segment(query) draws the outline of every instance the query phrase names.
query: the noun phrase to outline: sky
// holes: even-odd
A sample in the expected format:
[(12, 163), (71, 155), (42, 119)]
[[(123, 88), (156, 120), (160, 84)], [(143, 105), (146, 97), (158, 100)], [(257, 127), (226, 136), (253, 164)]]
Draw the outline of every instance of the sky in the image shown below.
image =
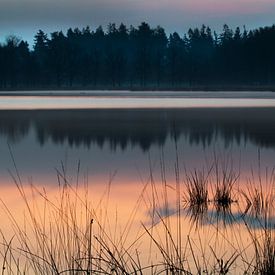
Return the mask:
[(204, 24), (208, 25), (217, 32), (221, 31), (223, 24), (226, 23), (233, 28), (245, 25), (247, 29), (250, 29), (275, 23), (275, 0), (0, 0), (0, 41), (3, 41), (10, 34), (16, 35), (32, 44), (34, 34), (40, 29), (48, 33), (58, 30), (62, 30), (66, 31), (69, 27), (77, 27), (81, 28), (89, 25), (92, 29), (101, 24), (104, 28), (110, 22), (118, 23), (123, 23), (136, 26), (145, 20), (153, 26), (161, 25), (166, 29), (168, 33), (176, 31), (182, 34), (186, 32), (189, 27), (195, 27)]

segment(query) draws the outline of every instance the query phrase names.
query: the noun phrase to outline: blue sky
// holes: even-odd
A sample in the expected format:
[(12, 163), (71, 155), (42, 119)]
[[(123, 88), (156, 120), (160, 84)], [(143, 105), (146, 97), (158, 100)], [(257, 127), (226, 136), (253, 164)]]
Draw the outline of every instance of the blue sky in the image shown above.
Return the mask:
[(18, 35), (22, 38), (32, 42), (34, 33), (39, 29), (43, 29), (47, 32), (58, 30), (65, 30), (69, 27), (83, 27), (87, 25), (93, 28), (99, 25), (105, 26), (110, 22), (131, 24), (136, 26), (143, 21), (149, 22), (152, 26), (161, 25), (169, 32), (176, 31), (183, 33), (190, 27), (199, 26), (204, 23), (219, 32), (225, 22), (233, 27), (246, 25), (248, 29), (254, 28), (275, 23), (275, 0), (156, 0), (47, 0), (0, 0), (0, 40), (3, 41), (7, 35), (12, 34)]

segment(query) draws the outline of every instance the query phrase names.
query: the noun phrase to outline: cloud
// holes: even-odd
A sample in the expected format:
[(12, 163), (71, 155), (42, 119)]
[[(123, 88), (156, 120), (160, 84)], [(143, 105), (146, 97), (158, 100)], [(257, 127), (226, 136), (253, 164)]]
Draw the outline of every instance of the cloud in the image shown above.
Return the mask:
[(1, 0), (0, 5), (0, 24), (8, 25), (16, 23), (27, 22), (39, 25), (52, 22), (69, 23), (78, 23), (87, 24), (95, 22), (98, 24), (113, 21), (121, 20), (130, 22), (144, 19), (148, 19), (158, 20), (160, 24), (164, 21), (176, 21), (188, 19), (192, 25), (192, 18), (197, 15), (202, 16), (202, 19), (206, 20), (224, 15), (229, 16), (233, 18), (239, 15), (251, 15), (268, 13), (274, 15), (275, 11), (275, 5), (274, 1), (268, 0), (257, 1), (253, 0), (232, 0), (230, 1), (216, 0), (134, 0), (48, 0)]
[(65, 29), (69, 27), (83, 27), (89, 24), (92, 28), (101, 25), (105, 26), (110, 22), (138, 25), (141, 21), (146, 21), (155, 26), (159, 24), (163, 26), (170, 32), (175, 31), (184, 32), (190, 27), (198, 26), (204, 23), (216, 29), (221, 27), (225, 22), (234, 27), (238, 25), (245, 25), (249, 28), (253, 28), (261, 25), (272, 24), (275, 17), (275, 4), (273, 0), (263, 0), (259, 1), (253, 0), (166, 0), (63, 0), (0, 0), (0, 37), (11, 32), (20, 33), (34, 32), (40, 28), (46, 31), (52, 31), (60, 29)]

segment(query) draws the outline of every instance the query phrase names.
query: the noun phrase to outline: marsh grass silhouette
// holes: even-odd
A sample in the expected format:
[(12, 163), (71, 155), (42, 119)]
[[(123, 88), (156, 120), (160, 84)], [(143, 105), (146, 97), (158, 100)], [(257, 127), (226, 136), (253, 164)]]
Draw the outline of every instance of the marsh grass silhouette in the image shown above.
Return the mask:
[[(1, 204), (10, 220), (13, 228), (13, 236), (9, 240), (2, 231), (2, 274), (145, 274), (229, 274), (239, 271), (237, 266), (242, 265), (244, 274), (273, 274), (275, 264), (274, 249), (275, 245), (274, 230), (272, 222), (273, 212), (272, 204), (268, 202), (269, 208), (263, 208), (260, 214), (263, 222), (256, 230), (249, 222), (248, 214), (242, 216), (242, 221), (245, 225), (250, 237), (249, 246), (253, 248), (253, 260), (246, 258), (246, 246), (242, 247), (236, 246), (227, 239), (222, 230), (216, 223), (205, 217), (210, 203), (218, 213), (227, 213), (232, 216), (231, 209), (232, 205), (240, 203), (243, 196), (241, 192), (235, 194), (235, 189), (240, 190), (237, 182), (240, 174), (232, 168), (228, 169), (220, 162), (214, 162), (215, 169), (202, 170), (198, 169), (194, 172), (187, 173), (185, 178), (181, 177), (179, 164), (176, 160), (175, 167), (176, 179), (173, 186), (167, 185), (165, 159), (162, 153), (160, 161), (161, 165), (161, 181), (158, 187), (151, 163), (148, 179), (144, 184), (138, 199), (126, 223), (125, 227), (119, 230), (119, 217), (115, 217), (115, 226), (110, 228), (111, 220), (108, 211), (112, 176), (99, 202), (94, 208), (89, 200), (91, 195), (88, 189), (88, 178), (80, 183), (80, 162), (76, 172), (76, 181), (72, 182), (67, 176), (66, 166), (61, 162), (61, 168), (56, 169), (58, 184), (57, 197), (53, 200), (45, 190), (32, 185), (28, 194), (13, 157), (15, 172), (11, 174), (18, 191), (26, 207), (26, 213), (24, 219), (25, 226), (21, 226), (7, 204), (2, 199)], [(218, 247), (209, 246), (207, 251), (203, 245), (199, 229), (204, 223), (214, 227), (217, 235), (226, 240), (231, 248), (229, 253), (220, 253)], [(183, 209), (187, 202), (191, 211), (189, 215), (195, 220), (201, 220), (196, 229), (198, 242), (196, 242), (188, 235), (185, 243), (183, 233), (183, 224), (186, 214)], [(149, 221), (141, 223), (141, 233), (132, 239), (132, 226), (138, 210), (143, 203), (148, 211)], [(140, 251), (140, 243), (146, 238), (150, 240), (149, 257), (150, 264), (143, 263), (141, 256), (144, 251)], [(216, 200), (216, 191), (221, 185), (226, 191), (226, 199), (219, 204)], [(153, 246), (159, 253), (160, 259), (154, 262), (152, 256)], [(212, 192), (208, 192), (203, 184), (207, 185)], [(38, 203), (37, 198), (42, 199), (42, 204)], [(220, 220), (227, 219), (222, 214)], [(181, 185), (181, 179), (186, 182)]]

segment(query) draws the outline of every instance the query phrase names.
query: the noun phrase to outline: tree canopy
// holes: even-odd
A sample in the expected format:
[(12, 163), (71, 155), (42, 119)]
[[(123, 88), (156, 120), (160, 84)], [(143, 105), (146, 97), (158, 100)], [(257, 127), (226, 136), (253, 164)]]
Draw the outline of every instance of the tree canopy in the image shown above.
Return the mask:
[(198, 87), (250, 87), (275, 86), (275, 25), (248, 31), (244, 28), (231, 29), (228, 25), (224, 25), (223, 30), (220, 34), (215, 33), (207, 26), (203, 25), (199, 28), (189, 29), (187, 33), (182, 36), (176, 32), (167, 35), (164, 29), (160, 26), (153, 28), (147, 23), (143, 22), (138, 27), (110, 24), (105, 31), (101, 26), (93, 30), (88, 27), (81, 29), (68, 29), (66, 33), (59, 31), (54, 32), (49, 35), (40, 30), (34, 35), (34, 44), (31, 49), (27, 42), (10, 35), (0, 47), (0, 90), (13, 89), (192, 89)]

